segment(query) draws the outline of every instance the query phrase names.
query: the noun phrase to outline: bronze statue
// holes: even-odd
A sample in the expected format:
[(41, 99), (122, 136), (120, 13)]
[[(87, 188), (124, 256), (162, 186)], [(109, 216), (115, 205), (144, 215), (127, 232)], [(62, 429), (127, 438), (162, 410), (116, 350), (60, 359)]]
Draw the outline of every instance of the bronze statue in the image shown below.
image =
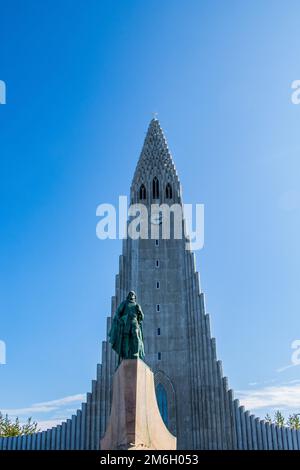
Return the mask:
[(127, 296), (127, 299), (120, 304), (114, 316), (111, 328), (109, 334), (109, 342), (111, 343), (112, 347), (119, 357), (119, 364), (122, 359), (138, 359), (136, 358), (144, 359), (143, 329), (142, 324), (144, 317), (142, 310), (139, 304), (136, 303), (136, 295), (134, 291), (130, 291)]

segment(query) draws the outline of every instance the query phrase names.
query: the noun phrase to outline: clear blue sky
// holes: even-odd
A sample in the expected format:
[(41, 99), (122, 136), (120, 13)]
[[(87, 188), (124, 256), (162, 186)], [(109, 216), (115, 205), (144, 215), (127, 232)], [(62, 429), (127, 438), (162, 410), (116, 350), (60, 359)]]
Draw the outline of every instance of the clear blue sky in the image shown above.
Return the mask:
[[(299, 139), (300, 107), (291, 103), (291, 82), (300, 78), (299, 46), (300, 34), (300, 7), (297, 1), (148, 1), (7, 1), (0, 0), (0, 78), (7, 84), (7, 104), (0, 106), (0, 339), (7, 343), (7, 365), (0, 367), (0, 409), (34, 417), (40, 421), (58, 419), (69, 414), (77, 399), (64, 399), (88, 391), (99, 360), (121, 246), (120, 241), (101, 241), (96, 238), (96, 206), (103, 202), (117, 203), (119, 194), (127, 194), (152, 111), (158, 112), (182, 182), (185, 202), (205, 204), (205, 248), (196, 254), (218, 352), (231, 386), (244, 393), (244, 400), (254, 399), (253, 408), (259, 416), (287, 401), (291, 409), (300, 412), (299, 366), (277, 372), (291, 363), (291, 341), (300, 338), (300, 252), (299, 248), (300, 210), (300, 143)], [(262, 397), (263, 405), (257, 406), (256, 397)]]

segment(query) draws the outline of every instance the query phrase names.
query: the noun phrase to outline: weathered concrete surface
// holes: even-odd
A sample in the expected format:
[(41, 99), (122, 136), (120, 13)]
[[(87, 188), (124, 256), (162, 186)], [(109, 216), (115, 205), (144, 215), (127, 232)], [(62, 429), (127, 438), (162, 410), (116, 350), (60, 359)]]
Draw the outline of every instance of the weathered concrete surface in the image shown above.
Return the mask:
[(152, 371), (142, 360), (129, 359), (123, 360), (115, 373), (113, 383), (113, 393), (111, 413), (107, 430), (101, 442), (101, 450), (119, 450), (123, 449), (132, 450), (152, 449), (153, 450), (171, 450), (176, 449), (176, 439), (167, 429), (161, 417), (157, 403), (154, 385), (154, 377)]

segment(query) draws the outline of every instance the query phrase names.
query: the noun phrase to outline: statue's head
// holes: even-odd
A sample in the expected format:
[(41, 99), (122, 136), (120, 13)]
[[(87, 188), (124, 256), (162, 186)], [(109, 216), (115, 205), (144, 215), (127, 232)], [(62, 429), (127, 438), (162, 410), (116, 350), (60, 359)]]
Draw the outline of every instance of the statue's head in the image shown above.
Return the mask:
[(127, 300), (131, 302), (135, 302), (136, 300), (136, 295), (134, 291), (130, 291), (127, 296)]

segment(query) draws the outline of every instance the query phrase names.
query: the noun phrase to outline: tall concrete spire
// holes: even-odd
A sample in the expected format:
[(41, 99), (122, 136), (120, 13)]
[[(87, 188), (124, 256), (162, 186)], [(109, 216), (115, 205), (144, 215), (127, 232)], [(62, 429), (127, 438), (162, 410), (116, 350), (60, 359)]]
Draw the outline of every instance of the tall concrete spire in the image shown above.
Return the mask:
[[(172, 186), (172, 202), (180, 202), (181, 196), (180, 184), (173, 159), (168, 146), (165, 136), (158, 119), (154, 117), (150, 122), (139, 159), (135, 171), (131, 187), (131, 202), (139, 202), (139, 197), (138, 192), (142, 185), (145, 187), (146, 193), (149, 197), (145, 198), (147, 203), (152, 202), (153, 198), (153, 189), (152, 187), (153, 179), (157, 178), (160, 186), (165, 188), (168, 183)], [(162, 202), (167, 202), (165, 191), (159, 191), (159, 198), (155, 198)]]

